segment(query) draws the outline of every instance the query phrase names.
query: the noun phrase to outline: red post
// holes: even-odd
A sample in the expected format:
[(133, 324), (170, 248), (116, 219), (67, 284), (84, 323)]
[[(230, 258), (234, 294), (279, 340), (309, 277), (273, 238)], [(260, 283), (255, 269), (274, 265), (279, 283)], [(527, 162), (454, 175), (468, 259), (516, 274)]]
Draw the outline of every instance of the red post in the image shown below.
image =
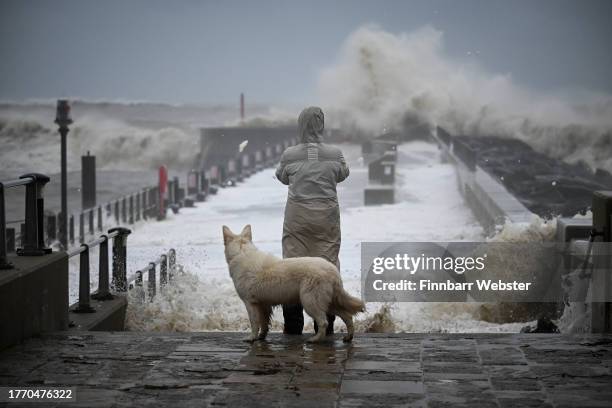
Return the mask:
[(165, 219), (166, 211), (166, 201), (168, 197), (167, 184), (168, 186), (168, 174), (166, 166), (162, 165), (159, 169), (159, 189), (158, 187), (159, 195), (159, 203), (158, 207), (159, 211), (158, 216), (159, 219)]

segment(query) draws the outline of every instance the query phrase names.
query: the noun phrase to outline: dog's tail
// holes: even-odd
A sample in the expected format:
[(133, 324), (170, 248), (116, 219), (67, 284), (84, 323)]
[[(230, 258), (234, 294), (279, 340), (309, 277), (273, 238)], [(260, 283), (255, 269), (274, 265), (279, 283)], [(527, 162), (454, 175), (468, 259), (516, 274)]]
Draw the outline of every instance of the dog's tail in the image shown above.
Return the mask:
[(363, 301), (357, 298), (352, 296), (346, 292), (342, 286), (337, 286), (334, 292), (333, 305), (334, 309), (347, 312), (351, 315), (354, 315), (360, 312), (365, 312), (365, 305)]

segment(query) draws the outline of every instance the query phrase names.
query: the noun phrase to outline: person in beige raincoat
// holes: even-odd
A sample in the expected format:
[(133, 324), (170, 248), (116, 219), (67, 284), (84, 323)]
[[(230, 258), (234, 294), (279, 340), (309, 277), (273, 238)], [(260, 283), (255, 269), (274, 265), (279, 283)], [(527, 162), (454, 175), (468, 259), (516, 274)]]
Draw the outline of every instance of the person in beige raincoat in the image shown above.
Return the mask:
[[(298, 119), (298, 130), (301, 144), (287, 148), (282, 155), (276, 174), (278, 180), (289, 187), (283, 228), (282, 247), (284, 258), (308, 256), (321, 257), (333, 263), (340, 269), (338, 257), (341, 241), (340, 216), (336, 185), (348, 177), (349, 169), (340, 149), (324, 144), (321, 139), (324, 126), (324, 114), (319, 107), (308, 107), (301, 112)], [(301, 305), (283, 305), (284, 334), (302, 334), (304, 319)], [(328, 315), (328, 334), (333, 333), (334, 315)]]

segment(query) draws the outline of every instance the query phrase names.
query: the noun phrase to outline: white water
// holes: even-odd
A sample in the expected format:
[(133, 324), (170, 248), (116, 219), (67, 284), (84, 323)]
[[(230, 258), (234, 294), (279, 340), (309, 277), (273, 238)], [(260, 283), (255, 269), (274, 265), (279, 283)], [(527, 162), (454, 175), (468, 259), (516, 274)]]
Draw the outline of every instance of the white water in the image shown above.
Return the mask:
[[(218, 195), (192, 209), (181, 209), (181, 213), (163, 222), (154, 222), (138, 225), (129, 240), (129, 271), (144, 266), (161, 252), (173, 247), (177, 249), (177, 257), (188, 274), (178, 278), (176, 286), (152, 303), (130, 303), (128, 325), (133, 330), (245, 330), (249, 327), (246, 312), (233, 287), (224, 258), (221, 228), (224, 224), (237, 231), (249, 222), (252, 226), (255, 243), (260, 249), (281, 256), (281, 236), (286, 188), (273, 178), (273, 169), (268, 169), (252, 177), (238, 187), (222, 189)], [(365, 241), (477, 241), (483, 239), (483, 231), (476, 222), (457, 190), (454, 169), (450, 164), (441, 163), (437, 146), (422, 142), (413, 142), (399, 147), (397, 192), (399, 204), (368, 207), (362, 206), (363, 188), (367, 179), (367, 168), (360, 164), (359, 146), (347, 145), (341, 146), (351, 166), (351, 177), (339, 187), (343, 240), (340, 254), (341, 270), (346, 289), (357, 296), (360, 292), (360, 242)], [(366, 314), (358, 318), (357, 329), (428, 332), (479, 332), (518, 331), (523, 324), (491, 324), (477, 320), (478, 304), (401, 303), (386, 305), (369, 303)], [(276, 309), (272, 325), (275, 330), (281, 329), (282, 314)], [(313, 327), (307, 318), (307, 328)]]
[(407, 128), (417, 123), (426, 123), (443, 126), (451, 132), (478, 135), (497, 135), (521, 138), (536, 148), (558, 158), (570, 161), (582, 160), (594, 167), (602, 167), (612, 171), (612, 96), (585, 90), (544, 94), (528, 89), (515, 82), (510, 74), (488, 72), (479, 65), (476, 50), (461, 60), (449, 57), (444, 48), (444, 34), (430, 25), (409, 33), (393, 34), (373, 26), (366, 26), (355, 31), (347, 39), (337, 59), (321, 72), (319, 79), (319, 94), (332, 124), (364, 135), (379, 134), (389, 130)]

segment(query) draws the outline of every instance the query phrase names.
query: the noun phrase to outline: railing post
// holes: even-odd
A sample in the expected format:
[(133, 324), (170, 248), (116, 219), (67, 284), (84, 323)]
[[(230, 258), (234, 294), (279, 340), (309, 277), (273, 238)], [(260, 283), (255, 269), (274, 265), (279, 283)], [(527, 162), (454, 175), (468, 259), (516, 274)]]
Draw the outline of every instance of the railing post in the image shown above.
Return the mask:
[(141, 270), (137, 270), (139, 271), (136, 271), (136, 275), (135, 284), (137, 292), (140, 296), (140, 300), (144, 302), (145, 298), (145, 294), (143, 288), (143, 274)]
[(89, 234), (92, 235), (94, 234), (94, 208), (91, 208), (87, 211), (89, 211)]
[(176, 266), (176, 253), (174, 249), (170, 249), (169, 251), (168, 258), (169, 279), (170, 283), (174, 278), (174, 277)]
[(76, 313), (91, 313), (96, 311), (90, 305), (90, 279), (89, 256), (89, 246), (86, 244), (82, 244), (83, 250), (80, 254), (79, 281), (79, 295), (78, 306), (72, 311)]
[(134, 222), (134, 202), (133, 195), (130, 195), (129, 200), (129, 221), (128, 219), (129, 224), (133, 224)]
[(82, 211), (79, 215), (79, 243), (82, 244), (85, 242), (85, 239), (84, 234), (85, 236), (84, 229), (84, 214)]
[(152, 301), (156, 294), (156, 280), (155, 271), (156, 267), (155, 263), (150, 263), (148, 269), (148, 296), (150, 301)]
[(15, 251), (16, 244), (15, 239), (15, 228), (6, 228), (6, 238), (7, 252), (10, 253), (16, 252)]
[(116, 225), (120, 225), (120, 221), (119, 200), (116, 200), (115, 203), (114, 208)]
[(57, 238), (57, 217), (54, 213), (54, 215), (49, 215), (46, 217), (47, 223), (46, 233), (47, 235), (48, 244), (50, 244), (56, 240)]
[(38, 173), (31, 173), (20, 176), (20, 178), (32, 178), (34, 181), (26, 185), (25, 214), (25, 220), (26, 226), (25, 233), (25, 237), (22, 237), (22, 248), (17, 250), (18, 255), (27, 256), (38, 256), (50, 253), (51, 249), (45, 247), (44, 238), (44, 226), (43, 222), (44, 216), (44, 198), (43, 193), (45, 184), (49, 182), (49, 177)]
[(167, 284), (168, 280), (168, 259), (167, 255), (163, 254), (162, 256), (161, 254), (160, 269), (160, 289), (164, 287)]
[(6, 226), (5, 209), (4, 186), (0, 181), (0, 270), (13, 269), (13, 264), (8, 261), (7, 256), (7, 241)]
[(74, 226), (74, 217), (71, 213), (69, 220), (69, 238), (70, 244), (74, 244), (75, 231)]
[(99, 270), (98, 289), (97, 293), (93, 294), (92, 297), (97, 300), (108, 300), (113, 299), (113, 295), (110, 293), (109, 286), (109, 264), (108, 260), (109, 255), (108, 244), (108, 238), (106, 235), (102, 235), (103, 240), (100, 244), (99, 249)]
[(126, 199), (124, 196), (121, 201), (121, 219), (123, 224), (126, 224), (127, 222), (127, 210)]
[(98, 206), (97, 215), (98, 231), (102, 232), (103, 230), (103, 221), (102, 206)]
[(138, 221), (140, 220), (141, 216), (141, 195), (138, 191), (138, 193), (136, 193), (136, 216), (135, 220)]
[(148, 210), (147, 197), (147, 193), (145, 189), (141, 194), (142, 196), (141, 200), (142, 204), (142, 215), (145, 220), (148, 218)]
[(109, 230), (109, 234), (117, 231), (118, 235), (114, 237), (113, 242), (112, 259), (113, 257), (112, 272), (112, 287), (117, 292), (127, 292), (127, 283), (126, 264), (127, 252), (126, 248), (128, 235), (131, 233), (131, 230), (121, 227), (117, 227)]

